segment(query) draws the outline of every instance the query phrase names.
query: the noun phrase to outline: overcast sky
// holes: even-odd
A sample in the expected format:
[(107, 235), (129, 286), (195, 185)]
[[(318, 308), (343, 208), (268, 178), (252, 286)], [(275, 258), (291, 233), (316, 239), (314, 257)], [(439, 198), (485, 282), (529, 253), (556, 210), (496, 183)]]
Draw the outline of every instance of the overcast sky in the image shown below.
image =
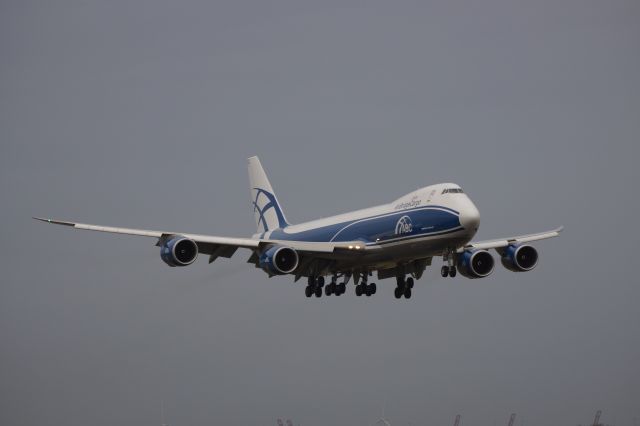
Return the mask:
[[(170, 425), (274, 425), (279, 416), (304, 425), (368, 425), (385, 412), (394, 425), (447, 425), (460, 413), (466, 426), (505, 426), (512, 411), (520, 415), (516, 425), (587, 425), (601, 408), (604, 423), (629, 426), (640, 416), (640, 285), (638, 281), (640, 88), (640, 1), (525, 1), (443, 2), (72, 0), (45, 1), (3, 0), (0, 4), (0, 224), (0, 423), (4, 425), (159, 425), (162, 399)], [(536, 244), (542, 256), (535, 271), (516, 275), (499, 267), (487, 280), (439, 279), (440, 259), (416, 285), (411, 301), (393, 299), (394, 280), (380, 281), (374, 298), (355, 298), (352, 285), (344, 297), (304, 298), (304, 285), (284, 276), (271, 279), (247, 263), (246, 250), (208, 266), (205, 258), (186, 268), (168, 268), (161, 260), (154, 240), (79, 231), (37, 223), (29, 217), (41, 215), (90, 223), (247, 237), (255, 231), (248, 190), (246, 157), (259, 155), (290, 221), (299, 222), (390, 201), (421, 186), (452, 181), (461, 185), (482, 212), (478, 240), (567, 227), (561, 237)]]

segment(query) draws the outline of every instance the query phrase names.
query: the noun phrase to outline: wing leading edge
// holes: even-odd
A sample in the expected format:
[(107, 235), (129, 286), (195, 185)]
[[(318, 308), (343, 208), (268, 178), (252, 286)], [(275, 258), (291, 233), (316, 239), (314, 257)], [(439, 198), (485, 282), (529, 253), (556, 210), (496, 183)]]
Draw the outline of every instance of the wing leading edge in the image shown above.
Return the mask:
[(186, 233), (103, 226), (37, 217), (33, 217), (33, 219), (52, 224), (67, 226), (79, 229), (110, 233), (158, 238), (158, 246), (167, 237), (174, 235), (183, 236), (196, 242), (200, 253), (210, 255), (209, 262), (213, 262), (218, 257), (231, 257), (239, 247), (255, 251), (269, 245), (281, 244), (292, 248), (304, 254), (328, 255), (333, 253), (346, 251), (353, 252), (360, 252), (373, 250), (377, 247), (367, 247), (359, 241), (349, 242), (312, 242), (281, 240), (269, 240), (246, 238), (238, 238)]
[(458, 249), (457, 252), (462, 252), (469, 249), (493, 249), (505, 247), (510, 245), (535, 241), (551, 238), (558, 236), (564, 227), (560, 227), (550, 231), (513, 237), (484, 241), (470, 243), (465, 246)]

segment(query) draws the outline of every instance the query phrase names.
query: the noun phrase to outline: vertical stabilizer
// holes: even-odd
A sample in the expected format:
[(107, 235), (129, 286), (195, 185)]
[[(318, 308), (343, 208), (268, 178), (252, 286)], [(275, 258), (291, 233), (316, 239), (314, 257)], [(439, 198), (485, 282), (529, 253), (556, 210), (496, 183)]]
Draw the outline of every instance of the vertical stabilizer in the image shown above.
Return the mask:
[(289, 225), (285, 217), (282, 209), (280, 205), (258, 157), (255, 156), (248, 159), (248, 167), (250, 186), (251, 199), (258, 233), (268, 232), (278, 228), (283, 228)]

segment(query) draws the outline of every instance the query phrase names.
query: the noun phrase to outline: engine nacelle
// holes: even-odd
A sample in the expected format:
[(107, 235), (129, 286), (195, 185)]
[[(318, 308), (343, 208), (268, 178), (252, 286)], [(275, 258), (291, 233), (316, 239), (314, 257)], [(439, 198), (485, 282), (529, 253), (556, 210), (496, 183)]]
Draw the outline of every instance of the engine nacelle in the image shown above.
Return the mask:
[(518, 245), (511, 245), (498, 251), (501, 256), (501, 261), (504, 267), (509, 270), (515, 272), (523, 272), (532, 270), (537, 265), (539, 256), (537, 250), (529, 245), (522, 244)]
[(487, 250), (467, 250), (458, 256), (457, 263), (460, 274), (471, 279), (488, 277), (493, 271), (495, 262), (492, 255)]
[(196, 259), (198, 255), (198, 247), (196, 242), (190, 239), (180, 236), (175, 236), (168, 239), (161, 244), (161, 259), (167, 264), (172, 267), (187, 266), (193, 263)]
[(299, 261), (299, 257), (296, 251), (289, 247), (276, 245), (269, 248), (260, 255), (259, 261), (259, 265), (263, 270), (271, 275), (280, 275), (292, 273), (297, 268)]

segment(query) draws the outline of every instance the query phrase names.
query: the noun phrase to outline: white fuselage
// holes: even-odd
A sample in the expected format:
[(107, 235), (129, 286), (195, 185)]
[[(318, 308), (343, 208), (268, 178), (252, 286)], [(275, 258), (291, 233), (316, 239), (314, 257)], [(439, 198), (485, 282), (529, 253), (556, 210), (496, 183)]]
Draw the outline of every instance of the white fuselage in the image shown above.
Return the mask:
[(374, 267), (383, 263), (393, 264), (401, 261), (428, 257), (442, 254), (443, 250), (458, 247), (470, 241), (477, 231), (479, 224), (479, 210), (457, 184), (445, 183), (425, 187), (403, 196), (391, 203), (276, 229), (260, 235), (265, 239), (305, 241), (315, 242), (360, 241), (366, 246), (376, 245), (385, 249), (366, 255)]

